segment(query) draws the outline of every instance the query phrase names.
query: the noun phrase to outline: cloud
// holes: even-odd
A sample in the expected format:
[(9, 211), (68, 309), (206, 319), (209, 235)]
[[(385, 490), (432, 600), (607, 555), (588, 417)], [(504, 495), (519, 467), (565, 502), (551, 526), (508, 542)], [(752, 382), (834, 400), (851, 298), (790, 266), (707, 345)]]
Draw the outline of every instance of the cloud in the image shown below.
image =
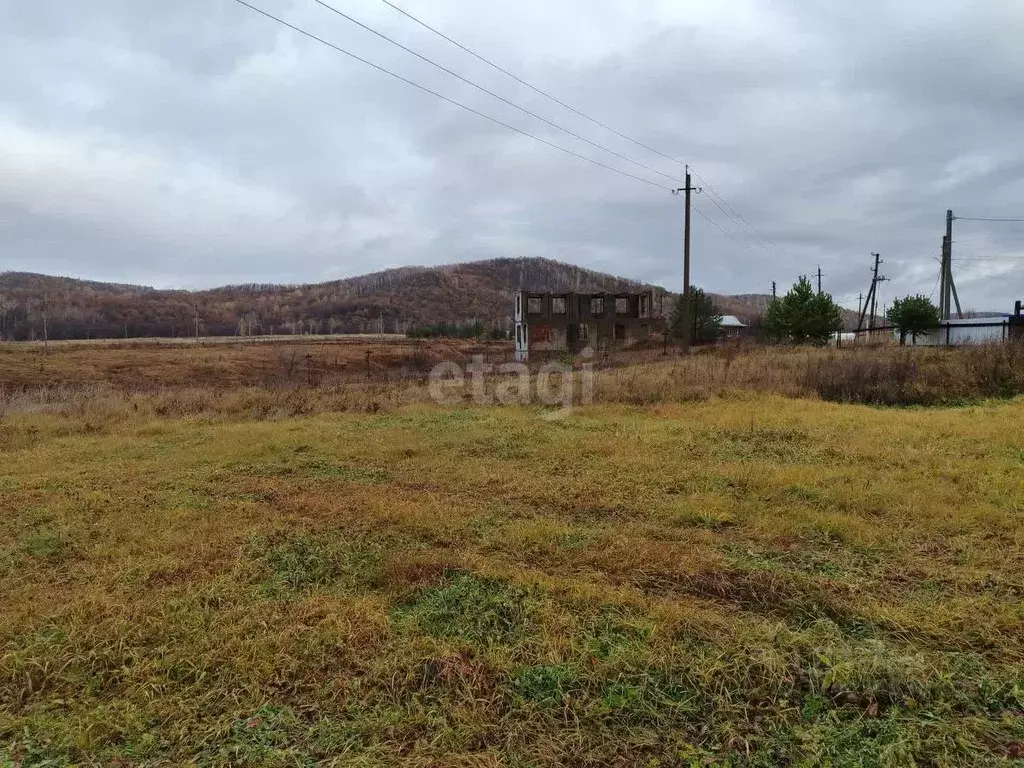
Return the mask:
[[(395, 266), (527, 254), (543, 255), (677, 287), (681, 270), (681, 203), (663, 188), (682, 184), (599, 151), (450, 78), (307, 0), (259, 0), (258, 5), (357, 53), (527, 132), (656, 183), (650, 186), (594, 167), (431, 97), (260, 17), (231, 0), (96, 0), (88, 14), (70, 14), (59, 0), (0, 8), (0, 66), (18, 75), (0, 81), (0, 267), (188, 287), (252, 281), (315, 281)], [(710, 184), (749, 225), (729, 220), (706, 189), (695, 201), (733, 240), (698, 216), (694, 222), (694, 280), (717, 292), (766, 292), (822, 265), (827, 289), (848, 302), (867, 289), (872, 250), (885, 258), (883, 296), (933, 290), (946, 208), (974, 215), (1021, 216), (1024, 196), (1024, 101), (1024, 8), (1000, 2), (923, 3), (673, 2), (525, 2), (472, 8), (454, 0), (404, 0), (405, 8), (590, 115), (696, 168), (704, 188)], [(682, 167), (584, 120), (467, 56), (377, 1), (329, 0), (342, 10), (581, 135), (678, 179)], [(963, 221), (954, 230), (961, 300), (971, 306), (1005, 310), (1018, 295), (1024, 257), (1024, 231)]]

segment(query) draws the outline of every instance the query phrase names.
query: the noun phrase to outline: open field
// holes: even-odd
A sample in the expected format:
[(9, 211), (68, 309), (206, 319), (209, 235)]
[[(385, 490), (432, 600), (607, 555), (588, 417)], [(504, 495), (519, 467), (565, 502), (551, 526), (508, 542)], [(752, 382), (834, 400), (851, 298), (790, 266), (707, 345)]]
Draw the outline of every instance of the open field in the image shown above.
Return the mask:
[(265, 334), (246, 336), (202, 336), (198, 339), (186, 336), (170, 337), (141, 337), (78, 339), (58, 339), (11, 342), (3, 342), (11, 347), (50, 348), (58, 349), (82, 347), (103, 348), (178, 347), (197, 347), (223, 345), (270, 345), (293, 344), (362, 344), (407, 343), (409, 339), (405, 334), (388, 333), (384, 334), (359, 333), (333, 334), (305, 334)]
[(0, 388), (21, 389), (98, 387), (108, 391), (135, 392), (166, 388), (304, 385), (340, 383), (369, 378), (378, 383), (423, 374), (442, 359), (468, 362), (474, 353), (511, 360), (512, 348), (509, 343), (454, 340), (417, 341), (401, 336), (317, 336), (202, 339), (201, 344), (174, 339), (79, 341), (52, 343), (48, 349), (37, 343), (0, 343)]
[[(1, 371), (26, 377), (0, 409), (0, 765), (357, 765), (362, 766), (1021, 765), (1024, 748), (1024, 401), (986, 400), (955, 408), (881, 408), (817, 400), (808, 370), (828, 371), (840, 358), (817, 352), (725, 354), (597, 371), (594, 403), (555, 420), (543, 407), (436, 407), (415, 381), (308, 386), (300, 376), (268, 385), (231, 384), (249, 362), (230, 358), (213, 383), (175, 382), (172, 365), (153, 382), (110, 377), (106, 358), (47, 358), (46, 365), (101, 371), (85, 385), (53, 387), (5, 349)], [(980, 371), (979, 364), (949, 355), (911, 358), (918, 370)], [(999, 359), (1015, 377), (1014, 358)]]
[[(376, 410), (429, 400), (425, 385), (432, 369), (441, 362), (454, 362), (464, 367), (480, 356), (493, 366), (513, 360), (511, 342), (336, 336), (287, 338), (279, 343), (222, 340), (214, 344), (140, 343), (130, 341), (68, 342), (45, 349), (36, 344), (0, 343), (0, 414), (36, 409), (76, 414), (144, 409), (187, 416), (248, 413), (257, 418), (343, 410)], [(646, 404), (701, 400), (738, 392), (757, 392), (883, 405), (961, 404), (1024, 394), (1024, 344), (960, 348), (858, 347), (840, 350), (729, 345), (683, 357), (671, 346), (665, 355), (660, 346), (600, 354), (588, 359), (561, 356), (564, 363), (592, 365), (596, 373), (593, 394), (599, 402)], [(534, 372), (545, 362), (540, 359), (530, 362)], [(498, 378), (489, 377), (492, 390)]]

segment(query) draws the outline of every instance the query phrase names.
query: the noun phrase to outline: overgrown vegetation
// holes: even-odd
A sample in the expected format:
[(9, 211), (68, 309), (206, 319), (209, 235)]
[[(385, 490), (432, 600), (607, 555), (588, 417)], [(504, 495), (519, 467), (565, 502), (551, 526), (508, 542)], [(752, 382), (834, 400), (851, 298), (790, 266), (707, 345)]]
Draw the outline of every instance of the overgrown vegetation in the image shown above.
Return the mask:
[(805, 382), (808, 388), (826, 400), (884, 405), (949, 405), (962, 404), (987, 398), (1008, 398), (1024, 393), (1024, 343), (971, 347), (955, 350), (939, 350), (923, 355), (916, 355), (907, 350), (894, 350), (886, 354), (862, 354), (850, 357), (830, 357), (807, 369)]
[[(780, 396), (806, 393), (874, 359), (916, 368), (899, 387), (959, 375), (965, 393), (1007, 394), (1021, 386), (1020, 351), (1007, 349), (723, 352), (598, 372), (596, 404), (551, 421), (537, 408), (443, 408), (417, 402), (417, 387), (360, 390), (344, 413), (325, 387), (168, 389), (147, 392), (8, 394), (0, 427), (0, 766), (315, 765), (704, 766), (709, 765), (1014, 766), (1024, 759), (1024, 560), (1022, 403), (991, 401), (965, 408), (883, 409)], [(884, 383), (868, 375), (834, 397), (865, 400)], [(297, 416), (279, 406), (285, 397), (305, 398)], [(380, 398), (378, 410), (354, 405), (363, 396)]]
[(959, 405), (980, 402), (990, 398), (1010, 398), (1024, 394), (1024, 343), (952, 348), (910, 348), (895, 346), (870, 347), (864, 346), (842, 349), (729, 347), (684, 358), (664, 359), (654, 355), (650, 362), (597, 372), (594, 390), (597, 401), (651, 404), (736, 396), (749, 392), (768, 392), (803, 398), (810, 397), (839, 402), (897, 406), (924, 405)]
[[(185, 345), (55, 345), (48, 351), (24, 345), (0, 345), (0, 414), (43, 412), (77, 417), (81, 429), (93, 429), (129, 416), (274, 419), (328, 412), (379, 412), (431, 400), (426, 381), (433, 367), (444, 360), (469, 365), (478, 354), (494, 365), (512, 359), (509, 343), (442, 340), (371, 343), (363, 341), (320, 343)], [(1024, 394), (1024, 343), (950, 348), (901, 348), (893, 344), (836, 349), (730, 344), (684, 357), (651, 348), (598, 356), (591, 396), (598, 402), (640, 404), (683, 402), (759, 392), (876, 405), (957, 405)], [(486, 385), (492, 390), (503, 381), (494, 375)], [(470, 401), (473, 388), (468, 384), (463, 394)]]

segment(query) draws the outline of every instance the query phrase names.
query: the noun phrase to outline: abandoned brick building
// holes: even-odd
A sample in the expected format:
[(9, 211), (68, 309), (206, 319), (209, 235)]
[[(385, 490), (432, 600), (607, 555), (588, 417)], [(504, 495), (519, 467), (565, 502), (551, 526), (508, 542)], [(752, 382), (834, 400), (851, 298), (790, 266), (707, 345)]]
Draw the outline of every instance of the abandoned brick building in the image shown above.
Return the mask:
[(517, 359), (526, 360), (532, 352), (581, 351), (586, 348), (602, 349), (639, 343), (663, 334), (665, 324), (660, 307), (656, 307), (653, 291), (642, 292), (574, 293), (549, 293), (521, 291), (515, 295), (515, 338)]

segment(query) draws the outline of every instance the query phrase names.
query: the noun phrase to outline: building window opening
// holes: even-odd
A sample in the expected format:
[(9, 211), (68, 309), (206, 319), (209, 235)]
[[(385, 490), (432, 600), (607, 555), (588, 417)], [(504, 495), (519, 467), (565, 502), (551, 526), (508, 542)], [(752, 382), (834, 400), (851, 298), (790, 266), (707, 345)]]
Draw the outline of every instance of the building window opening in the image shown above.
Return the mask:
[(529, 297), (527, 306), (529, 314), (540, 314), (542, 311), (542, 297)]
[(565, 297), (552, 297), (552, 314), (566, 314), (566, 301)]
[(604, 314), (604, 297), (595, 297), (590, 299), (590, 306), (591, 314), (596, 316)]

